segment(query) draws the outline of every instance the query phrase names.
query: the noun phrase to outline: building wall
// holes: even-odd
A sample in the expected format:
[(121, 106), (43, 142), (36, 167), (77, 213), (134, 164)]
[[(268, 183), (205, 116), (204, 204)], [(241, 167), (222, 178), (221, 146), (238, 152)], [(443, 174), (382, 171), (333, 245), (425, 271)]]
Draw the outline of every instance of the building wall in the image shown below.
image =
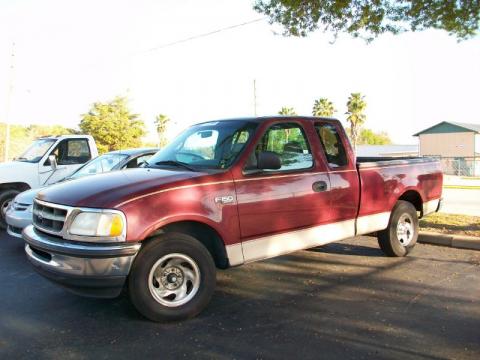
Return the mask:
[(419, 135), (420, 155), (434, 155), (448, 157), (473, 157), (475, 150), (475, 134), (472, 132), (456, 132), (454, 133), (443, 133), (423, 134)]
[(475, 152), (478, 154), (480, 154), (480, 134), (476, 134), (475, 137)]

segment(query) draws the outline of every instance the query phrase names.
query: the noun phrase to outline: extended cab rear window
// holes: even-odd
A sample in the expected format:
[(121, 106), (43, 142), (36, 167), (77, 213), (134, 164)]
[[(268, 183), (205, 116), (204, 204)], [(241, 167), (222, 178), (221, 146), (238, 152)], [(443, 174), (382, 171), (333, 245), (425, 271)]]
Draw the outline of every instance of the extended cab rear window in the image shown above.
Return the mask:
[(335, 168), (344, 166), (348, 164), (345, 148), (343, 144), (336, 128), (331, 124), (321, 123), (319, 124), (315, 124), (315, 128), (321, 142), (328, 164), (331, 168)]

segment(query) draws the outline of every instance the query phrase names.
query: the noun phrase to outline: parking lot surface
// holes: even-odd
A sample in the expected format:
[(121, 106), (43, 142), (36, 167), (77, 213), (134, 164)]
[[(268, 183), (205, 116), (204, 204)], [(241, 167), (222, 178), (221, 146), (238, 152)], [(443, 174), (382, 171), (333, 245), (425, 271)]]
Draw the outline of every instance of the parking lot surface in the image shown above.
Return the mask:
[(21, 241), (9, 237), (2, 232), (0, 236), (0, 358), (71, 359), (94, 358), (204, 358), (262, 358), (269, 359), (340, 358), (432, 359), (437, 358), (480, 359), (480, 252), (419, 244), (408, 258), (387, 258), (380, 251), (374, 238), (363, 237), (219, 272), (216, 292), (210, 305), (199, 317), (179, 323), (159, 324), (147, 321), (138, 314), (125, 296), (111, 300), (86, 299), (70, 294), (37, 275), (25, 258)]

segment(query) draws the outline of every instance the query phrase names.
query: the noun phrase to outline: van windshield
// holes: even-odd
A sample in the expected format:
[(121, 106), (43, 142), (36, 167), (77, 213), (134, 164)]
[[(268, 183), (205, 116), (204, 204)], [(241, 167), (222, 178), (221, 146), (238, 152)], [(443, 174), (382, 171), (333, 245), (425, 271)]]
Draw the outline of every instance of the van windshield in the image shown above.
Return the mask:
[(39, 139), (34, 141), (30, 146), (22, 155), (15, 159), (17, 161), (30, 162), (32, 163), (39, 162), (46, 153), (50, 148), (56, 141), (55, 139)]
[(186, 130), (177, 137), (168, 145), (148, 160), (148, 167), (182, 167), (190, 170), (203, 169), (223, 169), (228, 168), (242, 151), (252, 136), (257, 126), (256, 122), (244, 120), (228, 120), (226, 121), (220, 121), (204, 123), (192, 126)]

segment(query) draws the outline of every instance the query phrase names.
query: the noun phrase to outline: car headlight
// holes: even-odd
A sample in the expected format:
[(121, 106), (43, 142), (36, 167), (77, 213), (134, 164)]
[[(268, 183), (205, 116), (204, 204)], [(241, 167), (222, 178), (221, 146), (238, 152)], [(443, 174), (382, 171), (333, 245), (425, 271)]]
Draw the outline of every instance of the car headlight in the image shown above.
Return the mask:
[(68, 232), (71, 235), (90, 237), (101, 238), (100, 241), (124, 241), (125, 239), (126, 226), (125, 219), (120, 213), (104, 211), (100, 212), (94, 212), (82, 211), (76, 215), (69, 227)]

